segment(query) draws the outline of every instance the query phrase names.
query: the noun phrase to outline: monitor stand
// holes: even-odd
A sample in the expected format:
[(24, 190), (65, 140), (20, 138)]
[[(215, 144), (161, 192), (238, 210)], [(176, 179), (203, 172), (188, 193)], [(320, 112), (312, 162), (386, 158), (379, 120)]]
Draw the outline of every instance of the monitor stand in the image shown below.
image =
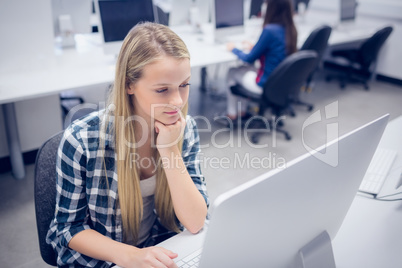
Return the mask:
[(331, 239), (326, 231), (325, 231), (320, 234), (317, 237), (300, 249), (297, 259), (296, 268), (320, 268), (324, 267), (329, 268), (336, 268), (333, 252), (332, 248)]

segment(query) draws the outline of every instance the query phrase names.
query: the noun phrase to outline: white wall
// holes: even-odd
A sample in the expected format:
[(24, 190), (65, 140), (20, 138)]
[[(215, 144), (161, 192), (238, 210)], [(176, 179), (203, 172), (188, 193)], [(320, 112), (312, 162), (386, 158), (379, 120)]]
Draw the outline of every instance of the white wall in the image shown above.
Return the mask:
[[(358, 5), (357, 12), (358, 15), (365, 15), (378, 16), (383, 17), (389, 19), (402, 19), (402, 0), (357, 0)], [(310, 0), (309, 7), (316, 9), (321, 9), (339, 11), (340, 0)]]
[(357, 15), (368, 15), (377, 16), (389, 19), (393, 19), (402, 20), (402, 0), (358, 0), (359, 6), (358, 4)]
[(0, 71), (27, 69), (33, 68), (45, 60), (48, 56), (53, 54), (54, 47), (53, 43), (54, 39), (51, 12), (51, 4), (50, 0), (1, 0), (0, 17), (0, 33), (1, 39), (0, 60)]
[[(1, 39), (0, 48), (0, 72), (35, 69), (35, 66), (41, 66), (50, 56), (54, 54), (53, 35), (53, 27), (51, 21), (51, 4), (50, 0), (0, 0), (0, 33)], [(58, 95), (17, 102), (15, 105), (22, 151), (25, 152), (36, 149), (49, 137), (58, 131), (62, 129), (61, 115)], [(0, 157), (8, 156), (8, 148), (6, 140), (3, 114), (0, 108)], [(29, 87), (31, 81), (26, 81), (26, 86)]]

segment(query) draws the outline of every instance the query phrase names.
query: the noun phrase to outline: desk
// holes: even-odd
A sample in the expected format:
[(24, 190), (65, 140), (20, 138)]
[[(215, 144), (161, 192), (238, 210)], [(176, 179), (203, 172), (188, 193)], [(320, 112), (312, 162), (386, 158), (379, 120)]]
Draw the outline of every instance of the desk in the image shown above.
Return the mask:
[[(35, 66), (27, 68), (22, 62), (20, 70), (5, 71), (0, 73), (0, 103), (4, 112), (6, 134), (12, 168), (12, 172), (15, 178), (21, 179), (25, 177), (24, 166), (16, 121), (14, 103), (18, 101), (53, 95), (68, 90), (77, 90), (92, 86), (105, 86), (113, 82), (115, 69), (115, 59), (114, 55), (104, 55), (99, 35), (94, 34), (89, 36), (79, 35), (77, 39), (77, 46), (73, 49), (56, 50), (53, 57), (45, 58), (40, 61)], [(186, 42), (192, 56), (191, 63), (191, 67), (205, 66), (213, 64), (229, 62), (235, 59), (233, 55), (220, 47), (218, 49), (212, 44), (204, 44), (199, 40), (200, 36), (191, 33), (184, 28), (182, 31), (183, 38)]]
[(308, 10), (304, 17), (300, 17), (296, 16), (294, 20), (298, 31), (298, 45), (300, 48), (304, 41), (313, 30), (319, 26), (325, 24), (330, 26), (333, 28), (328, 43), (330, 45), (336, 45), (360, 40), (369, 37), (377, 30), (385, 26), (386, 22), (376, 19), (359, 16), (354, 22), (342, 25), (338, 23), (338, 18), (336, 12), (321, 10), (308, 9)]
[[(335, 260), (337, 267), (342, 268), (348, 268), (363, 267), (368, 268), (391, 267), (399, 267), (402, 263), (402, 254), (399, 252), (402, 248), (402, 201), (390, 202), (385, 202), (367, 198), (357, 195), (352, 204), (337, 235), (332, 243)], [(186, 245), (190, 243), (201, 247), (207, 231), (207, 227), (202, 232), (196, 235), (192, 235), (186, 231), (161, 243), (160, 245), (173, 251), (179, 253), (180, 256), (185, 256), (192, 252), (186, 252)], [(402, 164), (402, 142), (400, 138), (400, 133), (402, 133), (402, 116), (388, 123), (379, 146), (383, 148), (390, 146), (394, 149), (398, 150), (398, 158), (395, 160)], [(395, 187), (396, 181), (392, 179), (385, 182)]]
[[(24, 178), (25, 174), (14, 108), (14, 103), (18, 101), (57, 94), (63, 91), (83, 89), (90, 86), (104, 86), (110, 84), (114, 78), (114, 70), (115, 60), (113, 55), (104, 55), (99, 35), (93, 34), (90, 38), (83, 36), (78, 36), (76, 49), (56, 50), (54, 57), (43, 59), (33, 68), (22, 68), (17, 71), (0, 72), (0, 104), (3, 108), (13, 174), (17, 178)], [(236, 56), (226, 50), (224, 45), (208, 42), (206, 37), (200, 34), (194, 34), (189, 26), (173, 28), (182, 38), (187, 45), (191, 55), (191, 67), (203, 67), (216, 64), (232, 62), (237, 60)], [(376, 28), (367, 27), (361, 32), (334, 34), (330, 41), (335, 43), (367, 36), (373, 32)], [(322, 23), (322, 19), (306, 20), (298, 24), (299, 36), (299, 43), (303, 43), (312, 29)], [(261, 25), (261, 20), (249, 20), (246, 25), (246, 36), (251, 39), (258, 38)], [(315, 18), (315, 14), (308, 17)], [(29, 80), (29, 87), (26, 86)]]
[[(402, 255), (400, 251), (402, 248), (402, 201), (389, 202), (376, 200), (357, 195), (353, 202), (337, 235), (333, 242), (334, 254), (338, 267), (399, 267), (402, 263)], [(402, 128), (402, 117), (398, 117), (390, 122), (387, 126), (379, 144), (379, 148), (397, 150), (398, 154), (395, 161), (398, 165), (402, 165), (402, 142), (401, 138)], [(401, 174), (390, 173), (379, 195), (384, 195), (391, 194), (402, 191), (402, 188), (396, 189), (394, 188), (400, 184), (400, 178)], [(401, 194), (390, 198), (402, 198)]]

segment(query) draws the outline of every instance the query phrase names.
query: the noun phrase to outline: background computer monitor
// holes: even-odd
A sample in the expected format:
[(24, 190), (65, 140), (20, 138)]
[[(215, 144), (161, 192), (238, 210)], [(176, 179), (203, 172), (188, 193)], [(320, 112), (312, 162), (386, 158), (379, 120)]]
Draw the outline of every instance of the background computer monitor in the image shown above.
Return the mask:
[(340, 0), (340, 22), (351, 22), (355, 20), (356, 14), (357, 1), (355, 0)]
[[(288, 163), (285, 168), (273, 170), (227, 192), (215, 199), (202, 251), (200, 267), (335, 267), (331, 243), (340, 228), (354, 198), (384, 131), (389, 115), (385, 115), (353, 131)], [(304, 265), (297, 266), (301, 260), (298, 256), (300, 249), (304, 255)], [(312, 261), (315, 266), (307, 264)], [(323, 238), (317, 242), (316, 238)]]
[(54, 32), (55, 36), (59, 36), (61, 34), (60, 27), (60, 16), (68, 16), (71, 20), (72, 27), (73, 33), (90, 33), (92, 30), (91, 22), (92, 6), (92, 0), (52, 0), (51, 4), (52, 8), (52, 16), (54, 28)]
[(155, 11), (152, 0), (96, 0), (95, 6), (99, 19), (99, 31), (103, 39), (104, 54), (113, 54), (117, 55), (119, 52), (123, 41), (130, 29), (138, 23), (147, 21), (154, 22), (156, 21), (154, 13)]
[(250, 9), (249, 18), (257, 17), (261, 17), (263, 12), (262, 13), (262, 9), (261, 9), (265, 0), (251, 0), (250, 3)]
[(244, 33), (244, 0), (215, 0), (212, 6), (211, 11), (212, 16), (213, 24), (215, 28), (215, 39), (219, 40), (223, 40), (227, 37), (231, 35), (239, 34)]

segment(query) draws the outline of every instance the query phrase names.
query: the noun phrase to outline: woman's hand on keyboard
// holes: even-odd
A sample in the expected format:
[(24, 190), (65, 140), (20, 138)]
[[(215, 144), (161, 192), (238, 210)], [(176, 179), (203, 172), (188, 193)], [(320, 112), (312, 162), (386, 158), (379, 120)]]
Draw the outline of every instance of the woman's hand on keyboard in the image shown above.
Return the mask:
[(235, 47), (235, 44), (232, 42), (230, 42), (226, 44), (226, 49), (231, 52)]
[(151, 267), (160, 268), (177, 268), (177, 266), (173, 260), (175, 258), (179, 255), (178, 254), (164, 248), (160, 247), (148, 247), (146, 248), (138, 249), (133, 253), (128, 256), (126, 260), (123, 261), (124, 263), (123, 267), (128, 268), (147, 268)]

